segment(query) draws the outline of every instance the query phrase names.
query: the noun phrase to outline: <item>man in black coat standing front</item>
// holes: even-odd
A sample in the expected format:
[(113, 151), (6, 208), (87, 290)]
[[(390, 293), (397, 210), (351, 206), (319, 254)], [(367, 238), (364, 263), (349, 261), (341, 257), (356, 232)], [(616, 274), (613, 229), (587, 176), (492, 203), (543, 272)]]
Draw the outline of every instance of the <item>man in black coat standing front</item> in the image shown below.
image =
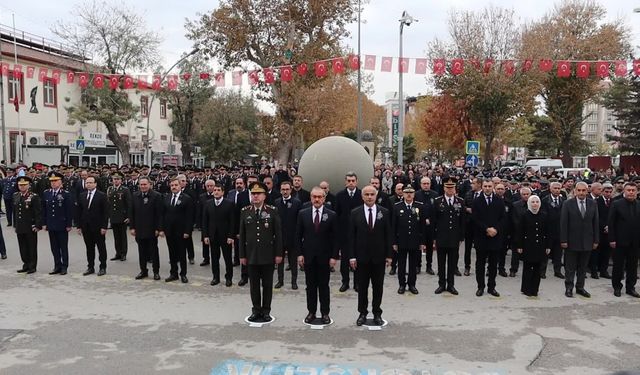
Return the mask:
[(338, 223), (336, 213), (324, 206), (326, 195), (325, 190), (315, 186), (310, 192), (312, 207), (306, 208), (300, 211), (297, 219), (295, 239), (299, 265), (304, 267), (306, 279), (306, 287), (308, 315), (305, 319), (305, 323), (312, 323), (316, 318), (317, 305), (319, 296), (320, 304), (321, 320), (323, 324), (328, 324), (332, 321), (329, 316), (330, 310), (330, 291), (329, 286), (330, 268), (335, 266), (338, 256)]
[(171, 266), (170, 271), (170, 276), (164, 281), (167, 282), (178, 280), (178, 264), (180, 264), (180, 279), (182, 283), (188, 283), (187, 272), (187, 242), (191, 237), (193, 226), (193, 202), (190, 196), (182, 191), (179, 179), (175, 178), (170, 181), (171, 193), (166, 195), (163, 201), (163, 214), (161, 223), (160, 236), (166, 238)]
[(236, 210), (233, 203), (227, 199), (224, 199), (224, 187), (221, 183), (217, 183), (213, 188), (213, 199), (206, 201), (203, 208), (202, 225), (202, 233), (204, 244), (207, 245), (211, 253), (210, 257), (211, 261), (213, 278), (211, 282), (212, 287), (220, 282), (220, 270), (219, 261), (221, 252), (224, 259), (225, 265), (225, 285), (228, 287), (232, 286), (233, 270), (233, 262), (231, 248), (234, 242), (236, 225)]
[[(302, 203), (299, 199), (295, 198), (291, 195), (292, 191), (292, 184), (288, 181), (282, 181), (280, 188), (281, 197), (275, 200), (275, 206), (279, 215), (281, 224), (283, 248), (284, 252), (287, 257), (291, 273), (291, 281), (292, 289), (298, 290), (297, 279), (298, 272), (297, 259), (298, 255), (295, 246), (295, 235), (298, 213), (302, 207)], [(276, 289), (280, 289), (284, 284), (284, 262), (281, 262), (277, 267), (278, 280), (274, 287)]]
[[(363, 204), (363, 200), (361, 190), (357, 188), (357, 184), (358, 180), (357, 175), (353, 172), (348, 172), (345, 176), (345, 188), (336, 194), (336, 212), (338, 216), (339, 228), (340, 267), (340, 271), (342, 279), (342, 284), (339, 291), (344, 292), (349, 289), (350, 276), (349, 253), (349, 244), (348, 229), (351, 213), (353, 209)], [(354, 273), (354, 288), (357, 291), (358, 286), (356, 273)]]
[(152, 261), (152, 268), (154, 276), (154, 280), (160, 280), (159, 267), (160, 267), (159, 260), (158, 238), (162, 216), (163, 200), (162, 195), (151, 188), (151, 180), (147, 177), (141, 177), (139, 180), (139, 191), (133, 194), (130, 215), (130, 220), (129, 225), (131, 234), (135, 239), (138, 245), (140, 273), (135, 277), (138, 280), (148, 277), (148, 270), (147, 265), (148, 261)]
[(95, 249), (98, 248), (100, 266), (98, 276), (103, 276), (106, 272), (106, 267), (107, 253), (105, 241), (105, 235), (107, 231), (109, 214), (106, 194), (97, 190), (95, 177), (89, 176), (84, 181), (86, 190), (80, 194), (79, 201), (77, 202), (78, 214), (77, 213), (78, 232), (83, 236), (86, 247), (86, 252), (88, 264), (87, 269), (83, 274), (85, 276), (95, 273)]
[(383, 325), (381, 304), (383, 292), (383, 284), (385, 272), (385, 266), (391, 266), (393, 233), (392, 235), (390, 213), (387, 209), (375, 204), (377, 191), (373, 186), (369, 185), (362, 189), (362, 197), (364, 204), (351, 211), (348, 233), (349, 243), (348, 249), (350, 266), (358, 273), (358, 310), (360, 314), (356, 322), (359, 327), (366, 322), (368, 311), (368, 290), (370, 281), (372, 285), (372, 310), (374, 317), (374, 325)]

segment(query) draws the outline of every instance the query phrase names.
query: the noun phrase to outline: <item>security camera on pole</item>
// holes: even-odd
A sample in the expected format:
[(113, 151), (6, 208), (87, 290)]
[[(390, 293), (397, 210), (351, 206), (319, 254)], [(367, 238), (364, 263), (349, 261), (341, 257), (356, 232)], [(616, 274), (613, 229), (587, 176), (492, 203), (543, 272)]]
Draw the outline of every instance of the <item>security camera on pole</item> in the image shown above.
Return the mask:
[[(403, 76), (402, 70), (399, 65), (399, 88), (398, 93), (399, 108), (398, 139), (397, 148), (398, 146), (398, 155), (397, 165), (403, 165), (403, 148), (404, 124), (405, 106), (403, 96)], [(399, 35), (399, 64), (402, 60), (403, 56), (403, 49), (402, 45), (403, 35), (403, 26), (410, 26), (412, 22), (417, 22), (418, 20), (409, 15), (406, 11), (403, 11), (401, 19), (399, 20), (400, 24)]]

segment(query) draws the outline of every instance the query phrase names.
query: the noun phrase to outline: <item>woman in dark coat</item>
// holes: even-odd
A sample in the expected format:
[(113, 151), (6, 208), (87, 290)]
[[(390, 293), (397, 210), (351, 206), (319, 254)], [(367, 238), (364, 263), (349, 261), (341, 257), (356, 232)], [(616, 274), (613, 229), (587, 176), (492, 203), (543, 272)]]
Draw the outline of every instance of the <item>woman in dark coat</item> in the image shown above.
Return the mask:
[(546, 218), (546, 214), (540, 210), (541, 202), (538, 196), (532, 195), (527, 202), (528, 209), (523, 216), (519, 223), (517, 230), (517, 250), (524, 264), (523, 269), (521, 292), (527, 296), (534, 297), (538, 295), (541, 274), (540, 270), (550, 251)]

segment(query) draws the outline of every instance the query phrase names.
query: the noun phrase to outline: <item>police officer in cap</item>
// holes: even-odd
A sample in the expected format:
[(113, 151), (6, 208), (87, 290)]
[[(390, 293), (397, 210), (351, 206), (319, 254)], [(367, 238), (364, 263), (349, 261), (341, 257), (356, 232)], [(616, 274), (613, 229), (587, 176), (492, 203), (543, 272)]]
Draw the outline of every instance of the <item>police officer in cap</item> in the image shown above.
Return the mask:
[(54, 268), (50, 275), (60, 274), (66, 276), (68, 265), (68, 232), (72, 229), (73, 211), (74, 206), (71, 195), (68, 191), (63, 189), (63, 174), (56, 171), (48, 173), (48, 179), (50, 183), (50, 189), (46, 189), (43, 194), (43, 209), (42, 213), (43, 217), (42, 221), (44, 225), (43, 229), (47, 230), (49, 235), (51, 251), (54, 259)]
[(274, 264), (281, 264), (283, 256), (283, 247), (280, 217), (276, 208), (265, 204), (267, 190), (263, 183), (255, 183), (250, 186), (251, 205), (244, 207), (240, 214), (239, 237), (239, 253), (241, 265), (248, 267), (251, 298), (253, 306), (251, 316), (247, 319), (252, 322), (269, 322), (273, 319), (270, 315), (273, 283), (273, 274)]
[(26, 176), (21, 176), (17, 178), (18, 191), (13, 194), (13, 222), (17, 236), (20, 253), (23, 263), (23, 267), (16, 272), (31, 274), (36, 272), (37, 260), (37, 232), (42, 228), (41, 219), (41, 203), (40, 198), (37, 194), (30, 192), (30, 187), (32, 179)]

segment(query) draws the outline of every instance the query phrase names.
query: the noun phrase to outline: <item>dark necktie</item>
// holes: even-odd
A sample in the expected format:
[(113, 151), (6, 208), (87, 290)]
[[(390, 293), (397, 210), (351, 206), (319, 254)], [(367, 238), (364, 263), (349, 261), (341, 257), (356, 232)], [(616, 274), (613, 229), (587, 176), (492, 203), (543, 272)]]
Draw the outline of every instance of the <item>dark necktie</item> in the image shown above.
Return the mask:
[(319, 211), (320, 210), (316, 209), (314, 221), (314, 225), (316, 233), (320, 232), (319, 231), (320, 223), (320, 216)]
[(610, 202), (608, 198), (606, 199), (605, 200), (605, 204), (608, 208), (610, 203)]
[(173, 196), (171, 205), (174, 206), (176, 205), (177, 199), (177, 193), (174, 193)]
[(585, 204), (585, 200), (580, 200), (580, 212), (583, 219), (585, 216), (586, 211)]
[(87, 200), (88, 204), (87, 208), (90, 208), (91, 207), (91, 203), (93, 191), (90, 191), (87, 196)]
[(373, 219), (372, 208), (369, 208), (369, 212), (368, 219), (369, 229), (372, 230), (373, 230)]

